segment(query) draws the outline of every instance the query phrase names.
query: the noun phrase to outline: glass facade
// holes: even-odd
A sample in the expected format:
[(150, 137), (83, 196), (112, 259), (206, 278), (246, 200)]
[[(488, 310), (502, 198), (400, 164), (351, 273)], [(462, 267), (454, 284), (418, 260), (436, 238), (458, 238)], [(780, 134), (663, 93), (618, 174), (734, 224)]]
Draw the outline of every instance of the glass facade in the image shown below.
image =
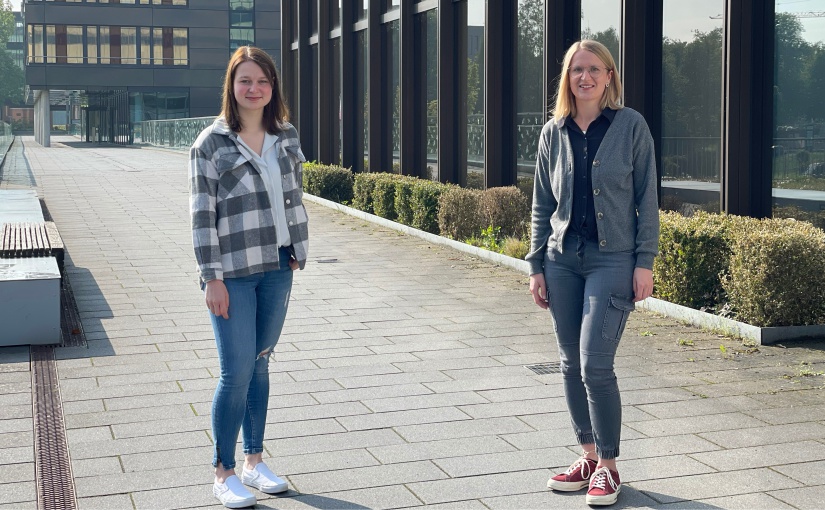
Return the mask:
[(384, 110), (384, 124), (390, 128), (384, 130), (384, 144), (391, 147), (393, 169), (399, 161), (400, 153), (400, 56), (399, 33), (400, 22), (396, 20), (383, 25), (382, 45), (383, 51), (383, 70), (386, 74), (382, 81), (386, 88), (385, 95), (389, 101)]
[(663, 29), (662, 68), (663, 78), (661, 155), (662, 187), (661, 203), (664, 209), (686, 211), (699, 209), (715, 212), (720, 211), (721, 195), (721, 177), (722, 91), (723, 21), (719, 14), (725, 11), (724, 0), (697, 0), (688, 4), (675, 0), (666, 0), (663, 7)]
[[(57, 2), (80, 3), (112, 5), (130, 5), (179, 6), (186, 6), (189, 2), (185, 0), (108, 0), (44, 0), (50, 2)], [(24, 0), (27, 2), (42, 2), (43, 0)]]
[(416, 16), (415, 20), (418, 49), (416, 53), (419, 61), (417, 68), (420, 82), (418, 95), (421, 99), (416, 107), (420, 113), (426, 120), (423, 124), (426, 136), (420, 137), (427, 142), (421, 147), (416, 149), (424, 152), (424, 161), (425, 168), (418, 170), (417, 174), (437, 180), (439, 175), (437, 170), (438, 160), (438, 50), (437, 11), (433, 9)]
[[(656, 145), (662, 208), (686, 212), (705, 210), (764, 216), (773, 204), (775, 215), (808, 218), (825, 210), (825, 105), (817, 96), (825, 86), (825, 18), (810, 5), (823, 0), (775, 0), (771, 3), (661, 0), (648, 6), (626, 0), (581, 0), (581, 20), (547, 20), (545, 12), (565, 14), (574, 1), (563, 5), (546, 0), (519, 0), (515, 2), (414, 0), (404, 9), (400, 0), (329, 2), (317, 6), (328, 9), (321, 19), (333, 56), (319, 65), (331, 68), (333, 80), (317, 79), (318, 93), (302, 80), (289, 78), (288, 93), (297, 96), (300, 83), (313, 97), (302, 107), (313, 109), (313, 114), (300, 116), (319, 144), (315, 151), (360, 172), (372, 149), (373, 171), (385, 171), (390, 158), (403, 173), (480, 187), (485, 183), (518, 184), (526, 191), (533, 176), (539, 135), (556, 87), (557, 76), (545, 76), (546, 67), (554, 69), (566, 50), (555, 31), (574, 27), (582, 37), (602, 41), (612, 53), (625, 89), (624, 103), (645, 115)], [(754, 95), (750, 106), (724, 94), (725, 76), (764, 76), (759, 66), (774, 54), (747, 40), (775, 15), (776, 34), (767, 31), (763, 38), (775, 40), (775, 83), (750, 79), (737, 86)], [(293, 52), (294, 64), (313, 58), (315, 39), (298, 43), (296, 30), (285, 32), (281, 47)], [(334, 136), (320, 137), (316, 124), (334, 118)], [(283, 20), (284, 26), (298, 28), (298, 18), (314, 11), (310, 6)], [(485, 131), (503, 132), (498, 146), (485, 147)], [(759, 170), (735, 168), (738, 155), (745, 154)], [(765, 111), (764, 88), (773, 86), (773, 112)], [(772, 195), (766, 183), (765, 163), (772, 164)], [(772, 133), (772, 159), (760, 153)], [(483, 99), (490, 90), (502, 98), (500, 103)], [(381, 45), (380, 52), (368, 53), (368, 42)], [(369, 5), (381, 13), (368, 21)], [(746, 121), (742, 108), (757, 109)], [(369, 108), (382, 108), (381, 114), (369, 117)], [(369, 86), (381, 86), (380, 94), (370, 93)], [(32, 43), (46, 45), (47, 34)], [(737, 22), (725, 25), (726, 12)], [(341, 70), (353, 78), (341, 82)], [(401, 74), (407, 87), (401, 96)], [(300, 21), (314, 27), (315, 19)], [(369, 137), (370, 128), (382, 135)], [(725, 47), (737, 56), (726, 56)]]
[[(368, 51), (367, 32), (363, 30), (356, 33), (355, 69), (356, 113), (355, 111), (356, 147), (356, 153), (366, 162), (369, 152), (369, 111), (368, 88), (368, 68), (367, 64), (368, 60)], [(360, 169), (360, 164), (355, 167)]]
[(161, 28), (106, 26), (48, 25), (28, 24), (29, 46), (28, 63), (132, 65), (139, 64), (147, 65), (151, 64), (173, 66), (188, 65), (188, 28)]
[(249, 45), (255, 45), (255, 5), (254, 0), (230, 0), (229, 21), (229, 49), (230, 55), (234, 53), (238, 47)]
[(484, 189), (484, 156), (485, 122), (484, 101), (485, 95), (483, 78), (484, 74), (485, 50), (484, 40), (485, 24), (485, 0), (467, 0), (467, 8), (468, 14), (466, 34), (467, 40), (467, 55), (464, 61), (466, 66), (466, 88), (463, 94), (466, 117), (466, 167), (467, 171), (466, 180), (467, 187)]
[(517, 131), (517, 162), (519, 179), (532, 179), (534, 175), (539, 138), (543, 124), (544, 114), (543, 70), (544, 50), (544, 0), (519, 0), (518, 9), (517, 70), (516, 91)]
[(621, 32), (622, 0), (581, 0), (582, 10), (581, 33), (581, 39), (594, 39), (604, 44), (610, 51), (616, 63), (621, 75)]
[(825, 229), (825, 103), (822, 99), (822, 93), (825, 89), (825, 17), (819, 17), (810, 12), (810, 2), (794, 3), (777, 1), (775, 5), (775, 23), (776, 29), (774, 79), (774, 110), (772, 174), (772, 203), (774, 216), (808, 220)]

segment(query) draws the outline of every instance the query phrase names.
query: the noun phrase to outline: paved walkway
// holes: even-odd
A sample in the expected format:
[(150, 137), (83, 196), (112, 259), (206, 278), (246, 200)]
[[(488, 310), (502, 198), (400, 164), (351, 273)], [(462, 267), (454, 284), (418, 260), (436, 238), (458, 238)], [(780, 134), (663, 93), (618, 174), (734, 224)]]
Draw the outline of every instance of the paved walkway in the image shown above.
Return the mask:
[[(430, 507), (460, 509), (585, 508), (583, 493), (554, 495), (544, 488), (549, 473), (577, 458), (558, 374), (536, 375), (524, 366), (557, 360), (549, 316), (531, 303), (524, 276), (311, 204), (311, 256), (306, 270), (297, 274), (289, 316), (272, 365), (272, 393), (264, 455), (294, 488), (285, 498), (260, 498), (262, 508), (301, 509)], [(18, 148), (4, 167), (0, 188), (37, 187), (67, 243), (67, 268), (88, 340), (88, 348), (57, 348), (58, 370), (75, 485), (81, 508), (212, 508), (210, 406), (218, 365), (209, 321), (195, 279), (188, 225), (186, 155), (160, 150), (90, 146), (55, 136), (53, 148), (44, 149), (26, 137), (24, 162)], [(822, 508), (825, 500), (825, 341), (755, 348), (640, 311), (630, 320), (617, 360), (624, 404), (621, 473), (625, 484), (618, 508)], [(28, 347), (0, 348), (0, 508), (35, 508), (35, 491)]]

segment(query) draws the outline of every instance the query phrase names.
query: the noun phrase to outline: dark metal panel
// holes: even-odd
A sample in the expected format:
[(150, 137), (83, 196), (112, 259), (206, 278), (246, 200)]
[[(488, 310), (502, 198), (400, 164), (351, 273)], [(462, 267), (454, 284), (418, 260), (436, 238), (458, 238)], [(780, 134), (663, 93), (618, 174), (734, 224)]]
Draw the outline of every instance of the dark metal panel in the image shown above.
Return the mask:
[(772, 165), (773, 93), (775, 14), (773, 2), (753, 2), (742, 0), (727, 0), (724, 57), (725, 69), (723, 107), (722, 180), (722, 210), (731, 214), (761, 217), (772, 216)]
[(224, 54), (228, 55), (229, 41), (229, 29), (215, 29), (189, 28), (188, 41), (190, 53), (197, 50), (201, 49), (222, 50)]
[(217, 75), (222, 76), (224, 72), (230, 56), (227, 45), (222, 48), (210, 49), (204, 49), (192, 50), (190, 47), (189, 58), (189, 68), (192, 72), (199, 71), (210, 70)]
[(318, 157), (321, 162), (328, 164), (334, 164), (338, 163), (335, 153), (335, 138), (337, 134), (337, 121), (336, 117), (338, 113), (337, 102), (334, 93), (335, 89), (334, 84), (339, 77), (333, 75), (334, 60), (332, 40), (326, 37), (331, 28), (331, 20), (329, 10), (323, 1), (318, 10), (318, 28), (320, 36), (318, 44), (319, 52), (317, 76), (326, 76), (324, 80), (319, 80), (318, 135)]
[(298, 90), (296, 114), (301, 141), (302, 149), (307, 159), (312, 160), (317, 158), (315, 147), (315, 132), (318, 126), (312, 116), (312, 81), (315, 77), (312, 67), (311, 48), (309, 44), (310, 32), (310, 17), (309, 1), (297, 1), (298, 53)]
[(545, 95), (544, 122), (548, 121), (555, 98), (564, 55), (569, 46), (580, 39), (581, 29), (581, 0), (546, 0), (545, 5), (545, 59), (544, 63)]
[(400, 55), (400, 164), (402, 173), (406, 175), (418, 175), (421, 163), (416, 156), (416, 143), (415, 100), (416, 82), (417, 74), (415, 68), (415, 39), (414, 35), (413, 0), (400, 0), (400, 20), (399, 33)]
[(484, 148), (485, 152), (485, 188), (510, 185), (516, 184), (517, 165), (516, 152), (517, 135), (516, 118), (516, 90), (515, 86), (517, 58), (517, 3), (509, 0), (489, 0), (487, 5), (485, 27), (485, 112)]
[[(153, 78), (153, 74), (137, 67), (114, 66), (60, 65), (53, 64), (45, 66), (46, 70), (45, 75), (46, 83), (50, 89), (63, 89), (68, 90), (89, 88), (105, 83), (107, 88), (125, 87), (130, 85), (139, 86), (149, 86), (153, 85), (164, 86), (167, 82), (157, 83)], [(172, 86), (181, 86), (180, 80)], [(183, 80), (188, 84), (188, 79)]]
[(392, 126), (385, 126), (384, 116), (385, 109), (389, 107), (386, 97), (385, 88), (382, 83), (382, 74), (390, 71), (384, 69), (382, 60), (383, 48), (381, 38), (382, 34), (381, 17), (381, 0), (369, 0), (367, 37), (368, 45), (368, 60), (366, 64), (368, 69), (368, 89), (369, 117), (368, 122), (369, 128), (369, 151), (368, 158), (370, 172), (384, 172), (391, 171), (391, 154), (384, 139), (383, 133)]
[[(166, 68), (154, 70), (154, 85), (158, 87), (176, 87), (187, 86), (194, 83), (190, 77), (190, 71), (184, 68), (180, 69)], [(135, 77), (146, 74), (139, 70), (135, 70)]]
[(291, 58), (291, 45), (294, 37), (291, 31), (291, 25), (288, 18), (292, 15), (292, 10), (295, 0), (283, 0), (281, 6), (280, 14), (281, 22), (281, 57), (280, 62), (281, 84), (282, 90), (291, 110), (296, 103), (295, 99), (297, 91), (294, 90), (292, 77), (296, 71)]
[(625, 0), (623, 6), (623, 24), (622, 31), (624, 42), (622, 46), (622, 56), (624, 96), (624, 104), (640, 112), (644, 117), (649, 127), (653, 138), (657, 164), (657, 195), (661, 198), (661, 166), (662, 106), (662, 37), (663, 13), (662, 0)]
[(342, 166), (359, 170), (363, 165), (363, 157), (357, 153), (356, 130), (359, 128), (356, 123), (356, 112), (357, 98), (355, 68), (355, 34), (352, 29), (354, 14), (354, 6), (352, 2), (342, 2), (341, 19), (342, 32), (341, 39), (342, 56), (341, 61), (342, 81), (341, 85), (342, 103)]
[(190, 113), (191, 117), (216, 116), (219, 114), (221, 106), (221, 95), (222, 91), (221, 87), (193, 87), (189, 89), (190, 95)]
[[(457, 129), (459, 114), (457, 106), (464, 103), (459, 98), (459, 70), (456, 43), (462, 39), (456, 28), (457, 14), (457, 10), (463, 7), (466, 21), (466, 2), (456, 3), (451, 0), (438, 0), (438, 141), (437, 177), (440, 182), (459, 183), (463, 173), (459, 166), (465, 159), (459, 157), (462, 138), (466, 144), (466, 137), (460, 137)], [(464, 38), (466, 45), (466, 31)]]

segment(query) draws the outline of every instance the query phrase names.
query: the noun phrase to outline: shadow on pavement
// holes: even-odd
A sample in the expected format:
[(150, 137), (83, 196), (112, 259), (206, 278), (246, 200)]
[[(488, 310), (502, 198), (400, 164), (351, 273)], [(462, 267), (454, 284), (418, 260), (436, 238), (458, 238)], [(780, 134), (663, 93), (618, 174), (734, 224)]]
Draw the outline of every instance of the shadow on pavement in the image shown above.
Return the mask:
[[(318, 495), (294, 493), (295, 495), (291, 491), (287, 498), (297, 500), (313, 508), (325, 510), (369, 510), (370, 507), (365, 506), (344, 500)], [(284, 506), (277, 503), (284, 497), (257, 502), (256, 508), (270, 508), (274, 509), (281, 508)]]

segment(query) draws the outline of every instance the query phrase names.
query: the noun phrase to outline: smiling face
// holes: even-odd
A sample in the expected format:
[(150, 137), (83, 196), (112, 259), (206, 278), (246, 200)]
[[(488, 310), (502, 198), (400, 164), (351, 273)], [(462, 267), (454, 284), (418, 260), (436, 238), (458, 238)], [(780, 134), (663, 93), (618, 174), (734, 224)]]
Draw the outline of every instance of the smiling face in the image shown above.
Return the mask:
[(272, 98), (272, 83), (258, 64), (252, 61), (246, 61), (237, 66), (233, 84), (234, 94), (239, 112), (263, 109), (269, 103)]
[[(569, 78), (570, 90), (575, 98), (577, 107), (581, 107), (585, 103), (599, 103), (613, 75), (613, 71), (607, 70), (607, 66), (600, 58), (590, 51), (579, 49), (572, 57), (569, 68)], [(579, 75), (575, 74), (577, 70), (585, 70)], [(590, 69), (599, 70), (591, 73)]]

